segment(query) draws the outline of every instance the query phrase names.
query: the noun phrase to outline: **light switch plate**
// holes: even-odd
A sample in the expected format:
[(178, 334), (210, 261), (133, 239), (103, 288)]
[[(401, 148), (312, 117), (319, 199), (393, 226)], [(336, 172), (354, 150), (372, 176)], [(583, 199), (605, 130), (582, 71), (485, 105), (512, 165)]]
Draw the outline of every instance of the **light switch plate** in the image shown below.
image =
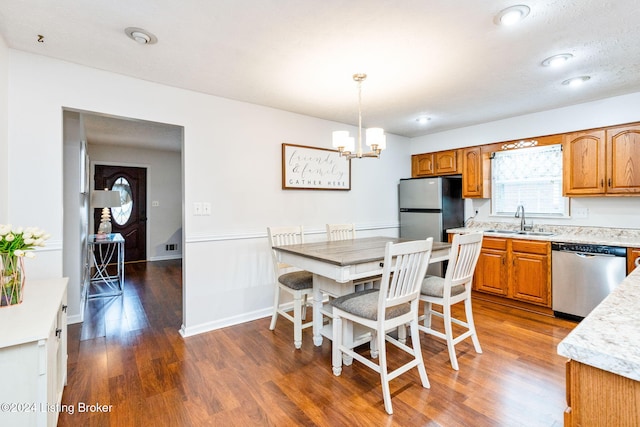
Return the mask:
[(200, 202), (194, 202), (194, 215), (198, 216), (202, 215), (202, 203)]
[(203, 202), (202, 207), (203, 205), (202, 215), (210, 216), (211, 214), (211, 203), (209, 202)]

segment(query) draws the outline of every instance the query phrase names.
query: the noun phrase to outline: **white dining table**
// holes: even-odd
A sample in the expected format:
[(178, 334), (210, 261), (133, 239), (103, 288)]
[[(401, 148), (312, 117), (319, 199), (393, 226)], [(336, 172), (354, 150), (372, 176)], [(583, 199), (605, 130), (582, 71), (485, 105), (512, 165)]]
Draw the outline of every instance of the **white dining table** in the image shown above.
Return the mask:
[[(323, 295), (337, 297), (355, 292), (354, 281), (382, 274), (385, 249), (387, 242), (397, 243), (409, 241), (409, 239), (386, 237), (367, 237), (345, 240), (316, 242), (278, 246), (274, 247), (281, 262), (309, 271), (313, 274), (313, 338), (315, 346), (320, 346), (323, 341), (323, 336), (331, 339), (332, 332), (329, 324), (324, 327), (323, 314), (331, 317), (330, 309), (323, 311)], [(433, 242), (430, 264), (448, 260), (451, 243)], [(345, 331), (345, 341), (354, 341), (354, 331)]]

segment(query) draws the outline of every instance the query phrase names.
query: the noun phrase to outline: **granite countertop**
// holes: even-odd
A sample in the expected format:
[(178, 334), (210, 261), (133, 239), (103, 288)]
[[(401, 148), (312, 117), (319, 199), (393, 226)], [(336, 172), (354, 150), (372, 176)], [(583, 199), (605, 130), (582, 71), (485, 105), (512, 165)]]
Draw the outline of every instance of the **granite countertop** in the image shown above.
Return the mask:
[(635, 380), (640, 381), (640, 311), (640, 268), (637, 268), (601, 302), (564, 340), (559, 343), (557, 350), (558, 354), (579, 362)]
[[(568, 243), (574, 243), (595, 244), (626, 247), (640, 247), (640, 229), (631, 229), (600, 227), (584, 227), (568, 226), (542, 225), (535, 227), (533, 231), (553, 233), (552, 235), (521, 235), (510, 233), (487, 233), (484, 235), (498, 237)], [(517, 224), (498, 222), (487, 222), (469, 221), (466, 227), (455, 228), (446, 230), (449, 233), (465, 233), (478, 231), (495, 230), (518, 230)]]

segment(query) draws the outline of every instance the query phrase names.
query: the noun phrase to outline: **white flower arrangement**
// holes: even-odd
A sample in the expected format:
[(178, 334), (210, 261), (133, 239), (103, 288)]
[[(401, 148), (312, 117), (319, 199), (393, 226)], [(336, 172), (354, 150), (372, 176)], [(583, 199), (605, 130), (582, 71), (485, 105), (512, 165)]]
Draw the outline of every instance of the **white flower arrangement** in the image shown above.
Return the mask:
[(13, 229), (10, 224), (0, 224), (0, 254), (5, 254), (12, 257), (14, 256), (32, 258), (35, 256), (31, 251), (37, 247), (43, 247), (45, 241), (51, 236), (39, 228), (33, 227), (24, 228), (20, 227)]

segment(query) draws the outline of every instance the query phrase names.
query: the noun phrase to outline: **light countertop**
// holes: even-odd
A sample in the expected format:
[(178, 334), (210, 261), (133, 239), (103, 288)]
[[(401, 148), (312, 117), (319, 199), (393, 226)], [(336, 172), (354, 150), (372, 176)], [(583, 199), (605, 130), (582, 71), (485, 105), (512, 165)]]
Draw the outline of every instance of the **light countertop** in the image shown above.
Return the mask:
[[(551, 235), (521, 235), (509, 233), (486, 233), (485, 236), (489, 237), (491, 236), (518, 239), (536, 240), (553, 242), (570, 243), (578, 243), (627, 247), (640, 247), (640, 230), (636, 229), (626, 229), (602, 227), (587, 227), (565, 226), (544, 225), (535, 227), (533, 231), (540, 231), (554, 233)], [(516, 225), (510, 223), (490, 222), (478, 222), (470, 221), (466, 227), (456, 228), (447, 230), (448, 233), (464, 233), (489, 230), (517, 230)]]
[(579, 362), (635, 380), (640, 382), (640, 268), (637, 268), (601, 302), (558, 346), (557, 350), (558, 354)]
[(18, 345), (48, 338), (56, 315), (59, 309), (59, 304), (66, 289), (68, 278), (55, 278), (57, 279), (27, 280), (24, 289), (24, 295), (22, 304), (0, 307), (0, 324), (4, 330), (0, 335), (0, 348)]

